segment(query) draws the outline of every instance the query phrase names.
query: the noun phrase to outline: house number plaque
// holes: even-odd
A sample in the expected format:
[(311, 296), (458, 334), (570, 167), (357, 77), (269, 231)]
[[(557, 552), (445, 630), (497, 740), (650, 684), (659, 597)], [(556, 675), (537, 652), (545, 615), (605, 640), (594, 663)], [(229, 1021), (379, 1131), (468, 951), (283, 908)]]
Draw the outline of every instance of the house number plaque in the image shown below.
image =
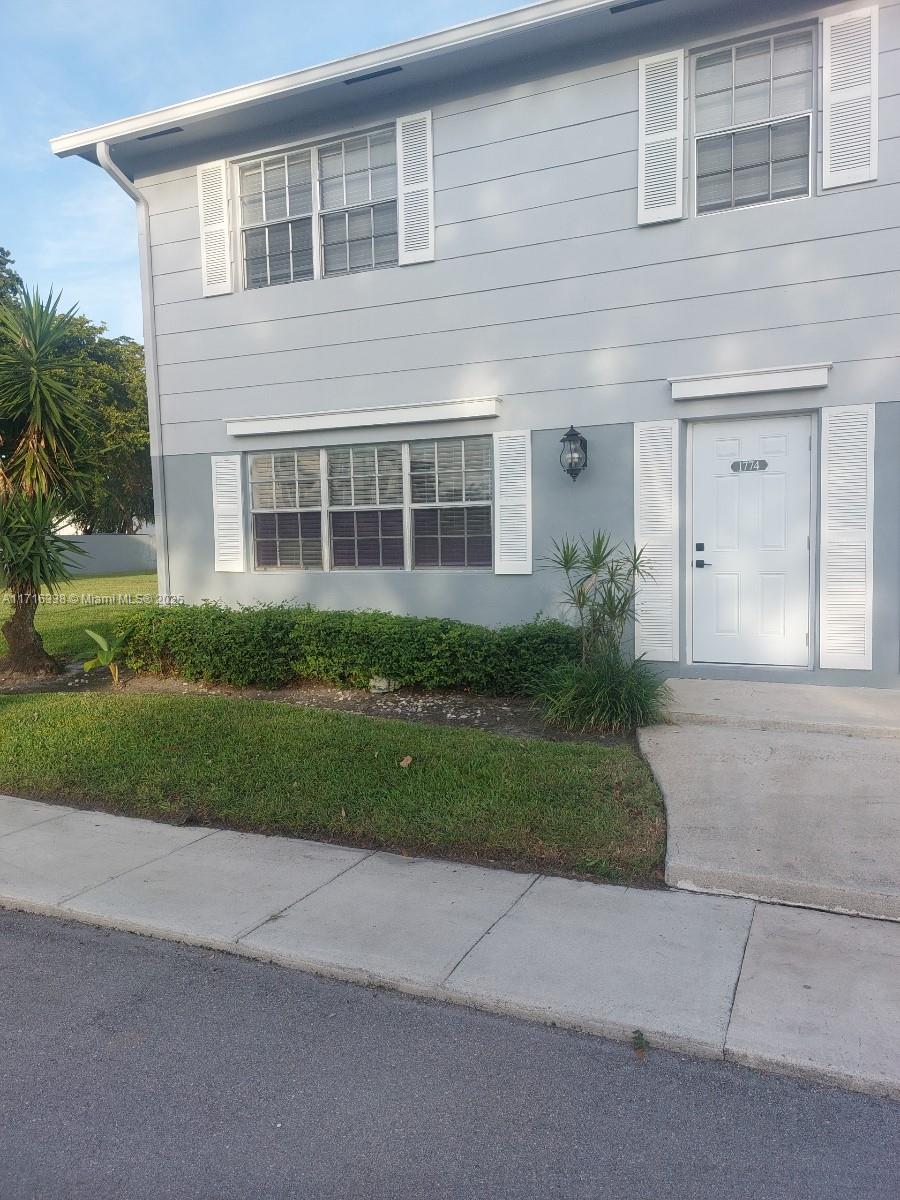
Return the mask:
[(736, 460), (731, 463), (731, 471), (735, 473), (755, 472), (759, 472), (767, 470), (769, 465), (766, 459), (753, 459), (751, 460)]

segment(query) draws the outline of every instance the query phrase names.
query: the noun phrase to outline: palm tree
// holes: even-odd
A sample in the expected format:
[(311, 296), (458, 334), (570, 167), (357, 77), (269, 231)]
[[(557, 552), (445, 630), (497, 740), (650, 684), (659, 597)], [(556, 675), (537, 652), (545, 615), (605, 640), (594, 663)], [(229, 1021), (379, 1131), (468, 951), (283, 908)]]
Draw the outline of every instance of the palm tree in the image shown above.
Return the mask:
[(52, 592), (69, 577), (69, 556), (73, 547), (56, 533), (56, 527), (72, 496), (77, 493), (81, 473), (78, 454), (86, 422), (84, 406), (68, 381), (74, 364), (63, 349), (76, 309), (59, 312), (59, 297), (51, 291), (44, 300), (36, 290), (22, 294), (17, 302), (0, 306), (0, 587), (12, 596), (13, 614), (1, 627), (9, 652), (0, 662), (0, 670), (17, 673), (57, 673), (61, 667), (46, 651), (33, 623), (42, 588)]

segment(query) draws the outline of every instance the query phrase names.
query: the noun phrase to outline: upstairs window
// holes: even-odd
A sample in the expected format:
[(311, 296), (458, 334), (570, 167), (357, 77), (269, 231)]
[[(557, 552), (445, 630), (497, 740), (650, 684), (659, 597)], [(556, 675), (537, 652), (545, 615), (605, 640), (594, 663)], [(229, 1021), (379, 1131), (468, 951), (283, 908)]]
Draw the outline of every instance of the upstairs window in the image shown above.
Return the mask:
[(311, 150), (270, 157), (240, 166), (241, 214), (246, 287), (251, 288), (314, 278)]
[(398, 261), (396, 136), (393, 128), (320, 147), (318, 152), (319, 202), (322, 218), (323, 275), (343, 274), (396, 265)]
[(253, 288), (398, 265), (396, 132), (392, 127), (313, 147), (265, 157), (240, 164), (238, 169), (245, 287)]
[(697, 56), (694, 67), (694, 120), (696, 180), (696, 207), (699, 214), (805, 195), (810, 193), (810, 177), (813, 89), (813, 35), (811, 29), (759, 39)]

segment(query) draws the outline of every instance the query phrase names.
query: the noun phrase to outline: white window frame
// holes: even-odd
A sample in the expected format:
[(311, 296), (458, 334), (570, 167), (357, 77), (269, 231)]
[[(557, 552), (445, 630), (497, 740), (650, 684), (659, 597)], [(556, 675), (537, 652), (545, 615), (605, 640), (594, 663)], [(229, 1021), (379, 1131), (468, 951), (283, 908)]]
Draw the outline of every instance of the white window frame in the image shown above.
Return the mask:
[[(489, 474), (491, 481), (491, 498), (487, 501), (482, 500), (472, 501), (442, 501), (438, 499), (440, 472), (435, 461), (435, 502), (411, 501), (412, 474), (408, 469), (410, 442), (406, 442), (407, 457), (404, 466), (410, 489), (409, 514), (410, 538), (408, 544), (408, 555), (411, 565), (411, 569), (429, 572), (443, 570), (466, 571), (494, 571), (495, 497), (493, 451), (492, 445), (492, 460)], [(415, 525), (413, 515), (416, 511), (481, 508), (489, 507), (491, 515), (490, 539), (491, 543), (491, 564), (487, 566), (483, 564), (471, 566), (467, 564), (448, 567), (441, 565), (415, 567), (414, 561), (415, 549), (413, 535)], [(486, 436), (484, 435), (470, 435), (445, 438), (431, 438), (411, 439), (416, 442), (430, 442), (436, 444), (441, 441), (460, 441), (464, 443), (471, 438)], [(466, 475), (465, 460), (465, 450), (463, 447), (463, 462), (462, 477), (464, 488)], [(440, 534), (438, 537), (440, 551)]]
[[(692, 154), (690, 180), (693, 196), (691, 211), (694, 218), (712, 217), (810, 198), (815, 194), (817, 147), (816, 121), (819, 93), (819, 37), (816, 25), (805, 22), (799, 25), (750, 33), (736, 40), (722, 42), (692, 49), (690, 53), (690, 97), (689, 112)], [(698, 59), (708, 54), (727, 49), (732, 50), (732, 71), (734, 67), (734, 54), (738, 47), (767, 39), (770, 44), (770, 65), (775, 38), (784, 34), (810, 31), (812, 42), (812, 83), (810, 108), (775, 117), (698, 132), (696, 126), (696, 71)], [(749, 204), (700, 212), (698, 208), (698, 144), (700, 140), (788, 122), (808, 115), (809, 126), (808, 182), (805, 194), (759, 201)], [(772, 96), (773, 76), (770, 69), (770, 113)], [(735, 89), (732, 74), (732, 95)]]
[[(240, 265), (239, 277), (241, 290), (255, 292), (296, 283), (311, 283), (326, 277), (324, 271), (324, 250), (322, 236), (322, 215), (351, 209), (323, 209), (320, 204), (318, 151), (322, 147), (357, 137), (390, 129), (396, 130), (396, 120), (354, 127), (344, 127), (339, 131), (324, 134), (311, 141), (286, 143), (253, 152), (230, 160), (231, 194), (235, 199), (233, 207), (236, 217), (232, 248), (234, 258)], [(313, 279), (309, 280), (287, 280), (279, 284), (268, 284), (265, 288), (248, 286), (244, 248), (244, 232), (248, 229), (266, 228), (271, 224), (290, 224), (291, 220), (304, 220), (307, 214), (244, 226), (242, 216), (240, 168), (250, 163), (306, 150), (310, 151), (310, 163), (312, 187), (312, 206), (310, 216), (312, 226)], [(397, 195), (393, 198), (398, 208), (398, 249), (399, 245), (399, 161), (397, 167)], [(353, 207), (371, 207), (376, 204), (390, 202), (384, 199)], [(398, 266), (399, 262), (383, 267), (373, 267), (374, 271)], [(326, 278), (344, 278), (345, 274), (333, 274)]]
[(330, 569), (330, 545), (322, 538), (322, 561), (320, 566), (284, 566), (276, 564), (261, 567), (257, 562), (255, 519), (256, 515), (267, 515), (278, 516), (280, 512), (301, 515), (305, 513), (318, 513), (320, 518), (320, 531), (325, 527), (323, 521), (324, 505), (327, 501), (327, 486), (321, 474), (327, 464), (324, 450), (319, 451), (320, 489), (320, 506), (291, 509), (258, 509), (254, 506), (251, 461), (254, 456), (283, 452), (287, 453), (314, 448), (304, 447), (284, 447), (286, 448), (260, 449), (244, 453), (241, 476), (247, 499), (245, 525), (245, 535), (250, 551), (251, 572), (265, 574), (319, 574)]
[[(404, 480), (407, 457), (403, 450), (408, 443), (387, 440), (380, 442), (364, 441), (347, 445), (337, 444), (323, 448), (323, 458), (326, 475), (323, 494), (328, 503), (323, 513), (324, 540), (328, 540), (329, 552), (329, 570), (342, 573), (347, 572), (352, 573), (378, 571), (393, 573), (408, 571), (411, 566), (411, 549), (406, 536), (407, 525), (405, 509), (406, 489)], [(376, 468), (374, 477), (377, 483), (379, 477), (377, 452), (379, 448), (396, 446), (400, 449), (401, 463), (401, 503), (387, 503), (335, 505), (331, 503), (328, 486), (327, 466), (328, 452), (344, 448), (357, 449), (372, 447), (376, 449)], [(385, 511), (400, 512), (403, 546), (403, 563), (395, 566), (384, 566), (336, 565), (331, 559), (332, 525), (332, 514), (337, 513), (381, 512)], [(351, 461), (351, 497), (353, 493), (353, 470)], [(354, 534), (354, 541), (358, 541), (358, 534)], [(379, 529), (379, 542), (382, 537)]]
[[(393, 575), (417, 571), (427, 574), (442, 572), (467, 575), (496, 573), (496, 548), (495, 541), (497, 510), (495, 471), (491, 470), (492, 492), (490, 500), (484, 501), (413, 504), (411, 496), (410, 447), (414, 442), (439, 442), (491, 436), (474, 433), (447, 437), (424, 437), (401, 440), (393, 439), (324, 445), (319, 448), (321, 501), (319, 507), (294, 510), (254, 510), (250, 483), (251, 461), (254, 455), (278, 453), (279, 449), (260, 448), (245, 452), (242, 476), (248, 498), (247, 511), (247, 533), (252, 573), (294, 575), (332, 573), (365, 574), (384, 572)], [(487, 507), (491, 510), (491, 564), (481, 566), (444, 566), (414, 567), (413, 524), (413, 509), (446, 508)], [(396, 445), (401, 447), (402, 479), (402, 503), (394, 504), (332, 506), (330, 502), (328, 483), (328, 452), (345, 446)], [(331, 512), (379, 511), (383, 509), (402, 510), (404, 566), (384, 567), (334, 566), (331, 553)], [(254, 517), (257, 511), (277, 515), (278, 511), (319, 512), (322, 532), (322, 567), (286, 566), (259, 566), (257, 562)], [(300, 444), (279, 448), (286, 452), (308, 449)], [(492, 440), (492, 457), (496, 453)]]

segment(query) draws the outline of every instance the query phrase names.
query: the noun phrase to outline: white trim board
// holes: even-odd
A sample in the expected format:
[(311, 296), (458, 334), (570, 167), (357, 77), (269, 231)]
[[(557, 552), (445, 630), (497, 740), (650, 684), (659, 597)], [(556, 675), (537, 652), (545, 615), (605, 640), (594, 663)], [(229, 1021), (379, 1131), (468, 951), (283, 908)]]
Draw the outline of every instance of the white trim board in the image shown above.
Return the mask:
[(718, 374), (696, 375), (668, 379), (674, 400), (690, 400), (761, 393), (794, 391), (827, 387), (832, 363), (819, 363), (767, 368)]
[(347, 409), (292, 415), (226, 419), (226, 433), (233, 437), (287, 433), (306, 433), (322, 431), (491, 418), (498, 418), (500, 401), (498, 397), (479, 397), (473, 398), (380, 407)]

